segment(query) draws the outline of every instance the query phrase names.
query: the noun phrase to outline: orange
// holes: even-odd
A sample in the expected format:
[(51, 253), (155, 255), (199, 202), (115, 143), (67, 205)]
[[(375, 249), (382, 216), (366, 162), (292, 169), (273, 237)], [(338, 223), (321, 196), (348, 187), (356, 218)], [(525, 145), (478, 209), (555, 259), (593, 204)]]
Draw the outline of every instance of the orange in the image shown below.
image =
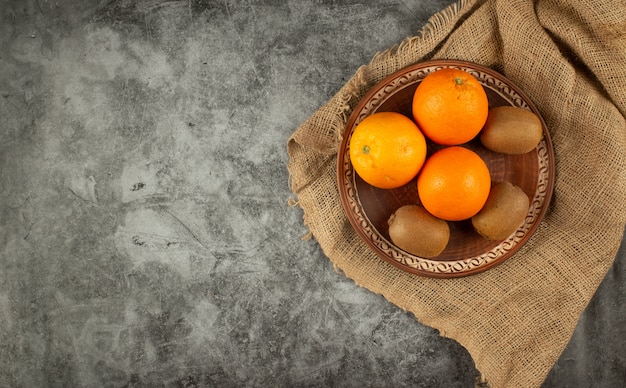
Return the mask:
[(417, 180), (418, 195), (425, 209), (436, 217), (449, 221), (458, 221), (470, 218), (479, 212), (486, 202), (491, 186), (491, 177), (487, 166), (480, 156), (473, 151), (460, 146), (453, 146), (444, 148), (434, 153), (425, 161)]
[(349, 145), (350, 159), (357, 174), (366, 182), (374, 187), (386, 189), (397, 188), (409, 182), (416, 176), (423, 164), (426, 156), (426, 139), (414, 122), (409, 118), (399, 113), (393, 112), (378, 112), (367, 117), (357, 125), (353, 132)]
[(436, 143), (446, 145), (458, 145), (470, 141), (479, 133), (486, 121), (488, 113), (488, 101), (486, 93), (479, 81), (469, 73), (460, 69), (444, 68), (433, 72), (426, 76), (417, 87), (412, 100), (412, 111), (414, 118), (424, 135)]

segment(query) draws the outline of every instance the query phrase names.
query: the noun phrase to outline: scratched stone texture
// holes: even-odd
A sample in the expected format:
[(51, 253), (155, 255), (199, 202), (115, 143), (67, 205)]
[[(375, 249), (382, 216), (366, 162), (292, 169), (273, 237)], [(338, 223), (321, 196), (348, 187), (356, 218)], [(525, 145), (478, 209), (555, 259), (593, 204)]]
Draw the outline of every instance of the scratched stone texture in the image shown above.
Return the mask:
[[(361, 1), (267, 0), (263, 1), (63, 0), (0, 1), (0, 344), (0, 387), (205, 387), (277, 386), (326, 387), (472, 387), (478, 374), (465, 348), (336, 272), (315, 241), (300, 239), (307, 233), (300, 210), (286, 205), (289, 198), (286, 143), (291, 133), (376, 53), (417, 32), (432, 14), (451, 4), (451, 0)], [(624, 281), (625, 249), (583, 317), (571, 343), (546, 381), (545, 387), (620, 386), (624, 383), (626, 320)]]

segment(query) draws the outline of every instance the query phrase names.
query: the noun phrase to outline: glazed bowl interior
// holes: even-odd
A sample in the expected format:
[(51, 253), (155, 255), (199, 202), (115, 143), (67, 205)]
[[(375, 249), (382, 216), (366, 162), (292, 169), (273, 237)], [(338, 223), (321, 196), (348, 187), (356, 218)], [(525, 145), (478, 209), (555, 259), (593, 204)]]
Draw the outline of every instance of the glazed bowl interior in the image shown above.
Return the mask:
[[(438, 277), (456, 277), (470, 275), (489, 269), (511, 257), (527, 242), (538, 226), (548, 207), (554, 184), (554, 157), (548, 130), (536, 107), (520, 89), (502, 75), (492, 70), (469, 62), (444, 60), (419, 63), (396, 72), (375, 85), (363, 98), (354, 109), (347, 123), (337, 159), (337, 181), (342, 204), (348, 219), (359, 236), (380, 258), (401, 269), (419, 275)], [(470, 220), (448, 222), (451, 233), (450, 240), (445, 250), (437, 257), (428, 259), (415, 256), (395, 246), (389, 237), (387, 221), (392, 213), (403, 205), (420, 203), (416, 187), (416, 178), (407, 184), (396, 189), (378, 189), (364, 182), (352, 168), (349, 155), (349, 143), (352, 132), (364, 118), (376, 112), (391, 111), (401, 113), (412, 119), (412, 97), (416, 88), (426, 75), (443, 67), (460, 68), (474, 75), (481, 83), (487, 93), (490, 108), (505, 105), (516, 106), (533, 111), (542, 121), (544, 136), (536, 149), (523, 155), (506, 155), (487, 150), (477, 138), (463, 145), (477, 153), (487, 163), (493, 183), (508, 181), (520, 187), (528, 196), (531, 204), (523, 224), (506, 239), (498, 241), (487, 240), (474, 231)], [(443, 147), (428, 141), (428, 155)]]

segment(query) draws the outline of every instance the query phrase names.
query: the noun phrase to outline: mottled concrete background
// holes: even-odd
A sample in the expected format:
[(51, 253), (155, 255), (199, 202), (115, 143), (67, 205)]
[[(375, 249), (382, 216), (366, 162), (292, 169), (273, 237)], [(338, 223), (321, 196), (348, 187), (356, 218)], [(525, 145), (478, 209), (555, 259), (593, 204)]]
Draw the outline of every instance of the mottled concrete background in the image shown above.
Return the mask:
[[(302, 210), (286, 206), (289, 197), (286, 145), (289, 135), (374, 54), (417, 32), (432, 14), (448, 5), (452, 0), (357, 1), (271, 0), (260, 1), (162, 0), (0, 0), (0, 387), (205, 386), (472, 387), (477, 373), (466, 350), (401, 310), (336, 273), (314, 240), (303, 241)], [(625, 249), (584, 315), (570, 344), (545, 383), (546, 387), (621, 387), (626, 380), (626, 316), (624, 279)]]

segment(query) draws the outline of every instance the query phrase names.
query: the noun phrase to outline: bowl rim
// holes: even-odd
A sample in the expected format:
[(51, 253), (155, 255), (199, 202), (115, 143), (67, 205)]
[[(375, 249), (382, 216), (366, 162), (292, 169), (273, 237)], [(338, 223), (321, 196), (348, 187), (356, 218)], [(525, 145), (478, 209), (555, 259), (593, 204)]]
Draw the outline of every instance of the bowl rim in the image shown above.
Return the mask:
[[(473, 62), (450, 59), (439, 59), (418, 62), (402, 68), (381, 79), (368, 90), (354, 107), (343, 129), (342, 138), (338, 151), (336, 169), (337, 188), (339, 192), (343, 210), (353, 229), (364, 243), (379, 257), (385, 261), (402, 270), (414, 274), (428, 277), (445, 278), (453, 278), (471, 275), (483, 272), (503, 262), (513, 256), (532, 237), (543, 220), (548, 209), (553, 195), (555, 180), (555, 164), (554, 151), (549, 131), (545, 122), (537, 107), (525, 92), (504, 75), (488, 67)], [(368, 103), (378, 94), (391, 84), (406, 74), (423, 69), (434, 68), (429, 72), (446, 67), (452, 67), (473, 70), (487, 75), (505, 84), (540, 119), (543, 131), (542, 146), (542, 152), (545, 152), (547, 175), (541, 204), (534, 221), (520, 239), (507, 249), (505, 253), (493, 260), (487, 261), (479, 265), (467, 267), (463, 265), (454, 267), (456, 263), (461, 261), (442, 261), (435, 258), (427, 259), (410, 254), (397, 247), (390, 241), (384, 241), (403, 255), (420, 261), (419, 268), (406, 265), (382, 251), (376, 244), (371, 241), (371, 237), (363, 230), (363, 226), (355, 217), (351, 210), (350, 199), (345, 189), (344, 162), (349, 139), (355, 123)], [(370, 222), (369, 218), (365, 217), (369, 225), (381, 238), (386, 239)], [(358, 192), (354, 186), (355, 195), (358, 200)], [(353, 175), (357, 174), (350, 165)], [(422, 78), (409, 84), (420, 82)], [(472, 260), (472, 256), (462, 260)], [(530, 198), (531, 204), (534, 198)]]

